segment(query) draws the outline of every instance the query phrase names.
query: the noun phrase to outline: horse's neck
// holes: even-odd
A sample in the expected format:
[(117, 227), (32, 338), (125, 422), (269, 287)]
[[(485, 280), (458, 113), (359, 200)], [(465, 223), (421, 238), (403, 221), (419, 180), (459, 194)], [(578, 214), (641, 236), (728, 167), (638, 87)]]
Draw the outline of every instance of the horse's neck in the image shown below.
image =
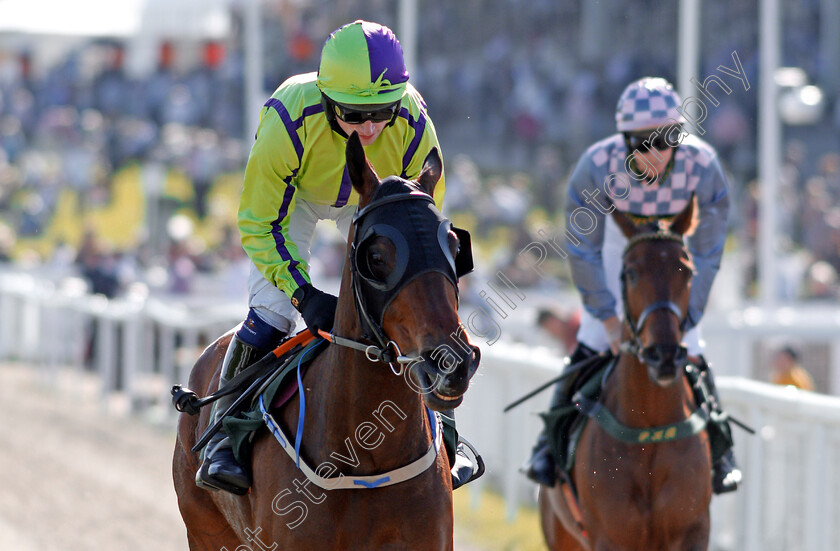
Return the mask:
[[(317, 400), (322, 424), (325, 429), (322, 439), (322, 450), (331, 450), (344, 455), (348, 452), (348, 439), (359, 456), (358, 472), (372, 472), (399, 467), (420, 456), (430, 445), (430, 434), (421, 396), (408, 385), (405, 377), (395, 375), (387, 363), (369, 361), (363, 353), (347, 347), (331, 345), (325, 354), (320, 384), (311, 391), (312, 399)], [(349, 279), (345, 274), (341, 289), (333, 334), (359, 341), (363, 336), (356, 311)]]
[(326, 355), (320, 386), (312, 389), (310, 401), (317, 405), (321, 434), (320, 438), (321, 462), (333, 453), (356, 458), (346, 462), (351, 468), (341, 470), (347, 474), (356, 473), (370, 474), (400, 467), (421, 456), (431, 442), (424, 416), (421, 397), (411, 390), (403, 379), (394, 375), (387, 364), (369, 362), (362, 353), (350, 349), (331, 346)]
[(628, 426), (641, 428), (669, 424), (683, 420), (690, 412), (690, 399), (684, 374), (680, 370), (677, 380), (665, 387), (658, 386), (648, 375), (648, 368), (633, 355), (622, 354), (616, 366), (612, 384), (606, 383), (604, 400), (608, 408), (619, 421)]

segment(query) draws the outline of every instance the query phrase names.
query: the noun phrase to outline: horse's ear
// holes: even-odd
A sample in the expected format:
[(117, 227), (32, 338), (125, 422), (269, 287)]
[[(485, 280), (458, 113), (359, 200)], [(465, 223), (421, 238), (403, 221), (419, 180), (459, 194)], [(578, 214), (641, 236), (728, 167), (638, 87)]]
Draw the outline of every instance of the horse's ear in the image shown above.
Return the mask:
[(359, 194), (361, 199), (359, 204), (366, 204), (373, 192), (379, 184), (379, 179), (366, 157), (364, 150), (357, 132), (354, 131), (347, 140), (346, 151), (346, 163), (349, 177), (354, 188)]
[(431, 196), (433, 196), (435, 186), (441, 176), (442, 170), (442, 162), (437, 148), (433, 148), (425, 158), (422, 169), (417, 181), (423, 190)]
[(692, 196), (685, 208), (679, 214), (675, 216), (670, 225), (669, 230), (674, 233), (681, 235), (691, 235), (693, 232), (699, 220), (696, 195), (692, 194)]
[(612, 210), (612, 218), (621, 230), (625, 237), (629, 238), (639, 232), (639, 227), (626, 215), (617, 209)]

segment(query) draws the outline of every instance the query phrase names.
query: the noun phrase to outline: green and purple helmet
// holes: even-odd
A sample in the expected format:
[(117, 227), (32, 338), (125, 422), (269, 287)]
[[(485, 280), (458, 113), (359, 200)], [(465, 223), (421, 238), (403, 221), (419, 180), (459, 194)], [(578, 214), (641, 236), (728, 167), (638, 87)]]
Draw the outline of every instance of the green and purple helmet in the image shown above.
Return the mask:
[(323, 46), (317, 80), (317, 87), (331, 100), (338, 103), (352, 105), (369, 105), (390, 104), (400, 100), (405, 93), (409, 75), (405, 66), (402, 48), (394, 33), (388, 28), (376, 23), (359, 20), (336, 29), (329, 37)]

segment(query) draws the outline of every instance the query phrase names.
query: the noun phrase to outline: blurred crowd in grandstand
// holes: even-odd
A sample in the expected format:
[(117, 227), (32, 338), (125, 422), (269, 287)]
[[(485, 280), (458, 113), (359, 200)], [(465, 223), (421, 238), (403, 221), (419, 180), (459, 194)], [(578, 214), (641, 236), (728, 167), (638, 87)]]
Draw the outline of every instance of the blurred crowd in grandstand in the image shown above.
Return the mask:
[[(93, 288), (113, 297), (135, 280), (173, 292), (189, 292), (194, 274), (233, 270), (244, 292), (244, 261), (234, 224), (238, 192), (249, 143), (243, 111), (242, 15), (234, 2), (233, 30), (225, 40), (204, 42), (193, 62), (183, 62), (183, 44), (176, 39), (160, 43), (156, 70), (141, 78), (129, 77), (124, 70), (125, 45), (116, 39), (93, 38), (48, 67), (34, 67), (25, 47), (0, 51), (0, 260), (51, 265), (85, 275)], [(536, 229), (562, 227), (565, 183), (579, 155), (589, 144), (614, 132), (613, 106), (626, 83), (643, 75), (657, 75), (676, 80), (677, 3), (635, 2), (637, 8), (583, 15), (582, 1), (539, 0), (487, 2), (438, 0), (420, 3), (417, 67), (410, 67), (412, 80), (426, 99), (442, 143), (447, 164), (447, 214), (473, 231), (478, 255), (489, 273), (502, 268), (520, 285), (537, 284), (534, 273), (517, 265), (517, 253), (536, 238)], [(824, 121), (805, 127), (786, 127), (778, 251), (785, 258), (781, 298), (837, 298), (840, 263), (840, 105), (836, 93), (836, 59), (821, 53), (817, 35), (820, 1), (784, 2), (783, 65), (801, 67), (815, 81), (830, 85)], [(736, 50), (752, 87), (737, 89), (708, 115), (705, 138), (718, 149), (729, 174), (733, 200), (731, 249), (740, 253), (746, 270), (742, 286), (745, 296), (754, 296), (758, 183), (757, 179), (758, 2), (703, 2), (701, 77), (730, 64)], [(322, 42), (331, 29), (357, 18), (377, 20), (399, 31), (395, 0), (308, 1), (268, 1), (263, 9), (266, 91), (294, 73), (316, 70)], [(331, 276), (341, 267), (342, 247), (326, 242), (318, 269)], [(562, 262), (555, 267), (560, 281), (567, 277)]]

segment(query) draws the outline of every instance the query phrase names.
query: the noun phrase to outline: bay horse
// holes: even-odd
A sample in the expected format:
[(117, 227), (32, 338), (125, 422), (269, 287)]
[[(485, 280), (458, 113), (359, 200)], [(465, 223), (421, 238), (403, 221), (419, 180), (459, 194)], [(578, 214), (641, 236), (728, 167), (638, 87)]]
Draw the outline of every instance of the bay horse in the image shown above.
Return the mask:
[[(348, 139), (346, 151), (347, 170), (360, 202), (349, 235), (333, 331), (334, 340), (312, 361), (301, 381), (305, 406), (299, 459), (302, 465), (318, 466), (315, 473), (330, 480), (388, 473), (429, 456), (440, 428), (429, 411), (451, 410), (460, 404), (479, 363), (479, 349), (470, 344), (458, 315), (457, 263), (464, 251), (459, 251), (459, 234), (434, 206), (432, 196), (443, 167), (436, 149), (427, 156), (418, 180), (410, 182), (394, 176), (379, 181), (355, 133)], [(209, 408), (203, 408), (200, 416), (180, 415), (173, 465), (175, 488), (191, 551), (410, 549), (453, 550), (453, 513), (450, 466), (442, 445), (419, 474), (403, 482), (371, 488), (356, 486), (351, 489), (321, 489), (299, 470), (268, 431), (260, 430), (252, 443), (253, 485), (245, 496), (199, 489), (193, 482), (200, 457), (190, 449), (208, 425)], [(233, 330), (210, 345), (199, 358), (190, 375), (190, 387), (206, 393), (216, 388), (220, 367)], [(295, 435), (301, 400), (298, 394), (274, 415), (286, 434)], [(390, 352), (401, 368), (375, 361)], [(380, 348), (363, 342), (377, 336), (386, 339)]]
[[(613, 430), (590, 418), (581, 434), (569, 480), (561, 476), (553, 487), (540, 487), (539, 504), (543, 533), (549, 549), (567, 551), (706, 551), (710, 532), (711, 469), (712, 465), (703, 408), (699, 410), (685, 372), (686, 350), (681, 344), (688, 306), (693, 265), (683, 241), (695, 222), (696, 199), (692, 199), (681, 213), (655, 229), (635, 225), (629, 217), (615, 210), (611, 216), (628, 240), (623, 256), (622, 285), (624, 316), (621, 351), (610, 375), (605, 378), (599, 400), (590, 404), (599, 417), (609, 413), (615, 421)], [(581, 410), (580, 393), (572, 399)]]

